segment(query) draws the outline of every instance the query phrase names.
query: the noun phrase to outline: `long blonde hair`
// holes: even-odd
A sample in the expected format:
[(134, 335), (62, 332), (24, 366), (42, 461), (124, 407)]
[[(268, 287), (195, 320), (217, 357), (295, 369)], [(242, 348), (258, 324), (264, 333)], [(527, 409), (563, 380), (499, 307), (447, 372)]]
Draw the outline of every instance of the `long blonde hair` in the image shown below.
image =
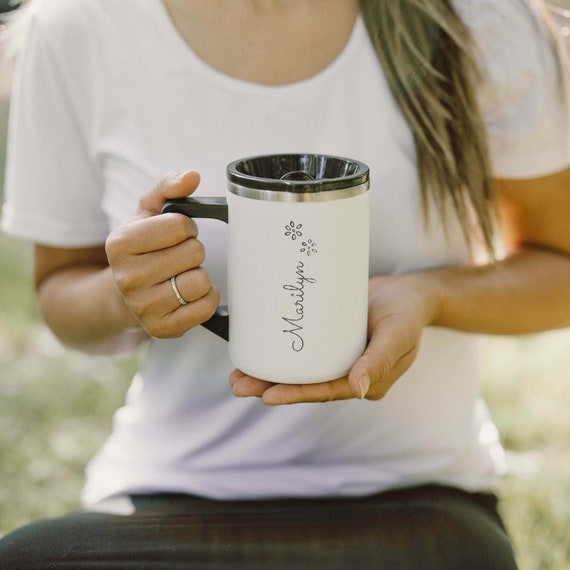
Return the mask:
[(448, 205), (452, 206), (461, 224), (466, 240), (471, 243), (473, 235), (472, 213), (488, 251), (493, 253), (494, 199), (485, 131), (473, 87), (474, 79), (479, 73), (467, 30), (448, 0), (361, 0), (361, 9), (371, 39), (395, 97), (412, 129), (417, 150), (419, 177), (426, 221), (429, 215), (429, 202), (434, 202), (445, 228)]
[[(429, 216), (429, 203), (435, 203), (442, 224), (446, 227), (446, 213), (450, 204), (460, 222), (467, 242), (472, 244), (474, 236), (478, 236), (493, 259), (496, 210), (485, 129), (474, 89), (475, 82), (481, 79), (481, 72), (476, 63), (476, 54), (467, 28), (456, 12), (450, 0), (360, 0), (361, 9), (371, 39), (397, 102), (412, 128), (417, 152), (420, 183), (426, 221)], [(566, 60), (561, 38), (542, 0), (530, 0), (550, 30), (553, 45), (562, 63)]]

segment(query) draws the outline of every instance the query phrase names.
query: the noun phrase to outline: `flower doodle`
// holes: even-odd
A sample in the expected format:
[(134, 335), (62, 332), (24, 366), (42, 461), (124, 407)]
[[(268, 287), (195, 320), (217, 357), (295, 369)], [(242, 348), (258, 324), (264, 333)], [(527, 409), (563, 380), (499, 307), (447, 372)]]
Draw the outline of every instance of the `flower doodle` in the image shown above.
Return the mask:
[(298, 237), (302, 237), (302, 224), (296, 224), (291, 220), (288, 225), (285, 226), (285, 236), (288, 237), (295, 241)]
[(313, 240), (309, 239), (305, 242), (302, 242), (302, 246), (300, 250), (301, 253), (305, 253), (308, 256), (312, 256), (310, 255), (315, 254), (319, 251), (317, 249), (317, 245)]

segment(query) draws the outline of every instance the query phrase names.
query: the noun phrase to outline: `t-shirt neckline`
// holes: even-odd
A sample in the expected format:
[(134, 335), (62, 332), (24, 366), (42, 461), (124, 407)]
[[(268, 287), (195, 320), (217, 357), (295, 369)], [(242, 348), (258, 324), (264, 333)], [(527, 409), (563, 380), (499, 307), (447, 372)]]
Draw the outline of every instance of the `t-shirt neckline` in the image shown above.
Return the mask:
[(270, 85), (241, 79), (222, 72), (209, 64), (199, 57), (183, 37), (175, 26), (163, 0), (154, 0), (159, 16), (159, 22), (154, 21), (160, 26), (171, 43), (177, 57), (191, 65), (209, 79), (221, 84), (226, 88), (260, 93), (265, 92), (288, 92), (319, 84), (326, 80), (329, 76), (333, 75), (349, 61), (360, 46), (365, 33), (362, 15), (358, 13), (351, 33), (345, 45), (336, 58), (320, 71), (308, 78), (293, 82), (276, 85)]

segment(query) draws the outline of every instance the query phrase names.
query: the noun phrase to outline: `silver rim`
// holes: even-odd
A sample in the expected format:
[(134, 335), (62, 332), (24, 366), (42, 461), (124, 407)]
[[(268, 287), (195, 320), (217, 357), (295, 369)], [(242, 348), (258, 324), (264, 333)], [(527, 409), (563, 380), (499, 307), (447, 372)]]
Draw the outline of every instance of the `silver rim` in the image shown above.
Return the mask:
[(228, 191), (235, 195), (251, 199), (278, 202), (285, 202), (289, 203), (300, 202), (323, 202), (344, 199), (356, 196), (363, 194), (369, 190), (369, 181), (365, 183), (351, 187), (333, 190), (325, 190), (309, 192), (289, 192), (285, 190), (266, 190), (241, 186), (231, 182), (228, 183)]

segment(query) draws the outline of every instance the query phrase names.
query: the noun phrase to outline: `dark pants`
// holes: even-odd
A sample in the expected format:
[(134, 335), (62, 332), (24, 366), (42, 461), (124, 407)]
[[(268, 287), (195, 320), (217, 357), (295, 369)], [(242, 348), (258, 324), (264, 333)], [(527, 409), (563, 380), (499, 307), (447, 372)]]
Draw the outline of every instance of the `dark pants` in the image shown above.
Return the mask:
[(0, 568), (5, 569), (195, 569), (306, 569), (471, 570), (507, 570), (516, 568), (512, 548), (496, 508), (496, 498), (489, 494), (471, 494), (445, 487), (428, 486), (355, 499), (284, 500), (262, 501), (214, 501), (183, 495), (133, 496), (135, 512), (128, 516), (81, 512), (56, 519), (37, 522), (16, 531), (0, 541)]

